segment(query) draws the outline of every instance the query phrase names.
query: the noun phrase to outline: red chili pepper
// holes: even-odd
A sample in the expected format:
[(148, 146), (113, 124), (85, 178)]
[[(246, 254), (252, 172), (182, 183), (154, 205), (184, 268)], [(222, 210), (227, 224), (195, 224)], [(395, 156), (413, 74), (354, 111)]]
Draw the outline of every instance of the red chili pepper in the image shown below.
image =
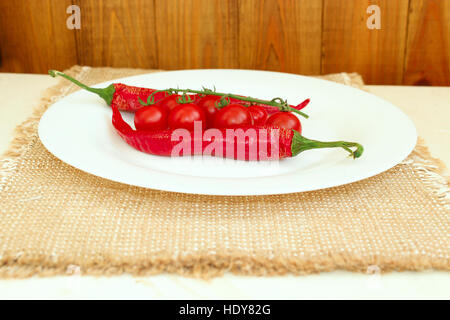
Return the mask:
[[(119, 110), (128, 111), (135, 111), (139, 109), (143, 106), (139, 100), (143, 101), (147, 101), (150, 96), (152, 96), (153, 101), (157, 102), (167, 96), (167, 92), (160, 90), (130, 86), (120, 83), (114, 83), (105, 88), (92, 88), (65, 74), (59, 71), (53, 70), (49, 70), (49, 73), (52, 77), (61, 76), (67, 79), (82, 88), (98, 95), (105, 100), (108, 105), (116, 105)], [(267, 103), (262, 103), (264, 100), (255, 99), (243, 96), (235, 95), (227, 95), (230, 103), (238, 103), (248, 106), (252, 100), (259, 102), (256, 104), (263, 106), (267, 111), (269, 115), (279, 111), (289, 111), (297, 113), (307, 118), (307, 115), (299, 111), (309, 103), (309, 98), (297, 106), (288, 105), (286, 102), (281, 103), (270, 101), (265, 101)], [(181, 91), (195, 93), (189, 97), (195, 102), (199, 98), (209, 94), (204, 91), (188, 90), (178, 90)], [(219, 94), (209, 91), (211, 95), (222, 96), (227, 94)], [(278, 97), (278, 101), (282, 101)]]
[(142, 106), (139, 101), (139, 97), (142, 100), (146, 100), (149, 95), (154, 94), (155, 100), (160, 100), (166, 96), (166, 92), (156, 92), (155, 94), (156, 89), (152, 89), (130, 86), (120, 83), (112, 84), (105, 88), (92, 88), (61, 72), (54, 70), (50, 70), (49, 73), (52, 77), (61, 76), (67, 79), (82, 88), (98, 95), (105, 100), (108, 105), (115, 105), (119, 110), (128, 111), (135, 111), (143, 107)]
[[(108, 103), (109, 100), (104, 99), (108, 104), (117, 106), (120, 110), (127, 111), (135, 111), (143, 107), (142, 106), (139, 101), (139, 97), (142, 100), (146, 100), (148, 96), (155, 92), (157, 89), (152, 89), (130, 86), (120, 83), (113, 83), (114, 91), (111, 102)], [(155, 101), (162, 99), (167, 95), (163, 92), (159, 92), (154, 94)]]
[[(229, 144), (233, 145), (234, 151), (232, 154), (232, 158), (240, 160), (261, 160), (260, 146), (265, 144), (267, 152), (266, 156), (270, 154), (275, 142), (270, 138), (276, 129), (278, 136), (278, 141), (274, 141), (278, 144), (278, 157), (275, 159), (281, 159), (295, 156), (302, 152), (310, 149), (323, 148), (331, 148), (340, 147), (346, 150), (355, 158), (361, 157), (363, 151), (363, 147), (357, 143), (341, 141), (331, 142), (324, 142), (307, 139), (294, 130), (272, 127), (263, 126), (259, 127), (251, 126), (240, 128), (244, 131), (248, 129), (265, 130), (266, 134), (262, 136), (260, 135), (255, 139), (245, 139), (244, 142), (236, 142), (235, 137), (229, 138), (226, 131), (231, 129), (212, 129), (220, 133), (221, 140), (217, 143), (221, 144), (224, 151), (222, 156), (229, 156), (226, 151)], [(113, 105), (112, 123), (118, 133), (126, 143), (138, 150), (150, 154), (162, 156), (174, 156), (174, 148), (181, 142), (176, 139), (172, 139), (174, 130), (146, 131), (133, 130), (123, 119), (117, 107)], [(188, 131), (191, 146), (188, 154), (185, 148), (181, 156), (190, 155), (204, 155), (211, 141), (205, 138), (202, 129), (198, 137), (195, 131)], [(236, 153), (239, 143), (244, 143), (244, 154)], [(355, 151), (351, 150), (355, 146)], [(217, 155), (213, 153), (210, 155)]]

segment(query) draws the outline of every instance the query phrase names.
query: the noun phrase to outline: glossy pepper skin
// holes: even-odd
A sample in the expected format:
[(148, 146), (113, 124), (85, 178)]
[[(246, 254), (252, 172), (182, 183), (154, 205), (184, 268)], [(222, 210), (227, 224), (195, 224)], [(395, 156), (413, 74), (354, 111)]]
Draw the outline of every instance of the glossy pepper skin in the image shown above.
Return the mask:
[[(227, 143), (234, 143), (234, 151), (231, 158), (238, 160), (252, 161), (253, 160), (270, 160), (287, 158), (295, 156), (304, 151), (319, 148), (334, 148), (338, 147), (343, 148), (350, 153), (353, 158), (357, 158), (361, 156), (363, 152), (363, 147), (357, 143), (341, 141), (329, 142), (323, 142), (309, 139), (302, 136), (294, 130), (281, 128), (262, 126), (241, 127), (244, 131), (251, 128), (258, 130), (266, 130), (266, 135), (261, 139), (261, 134), (255, 139), (244, 139), (244, 148), (245, 152), (242, 154), (236, 152), (238, 145), (234, 139), (232, 141), (228, 140), (226, 133), (227, 128), (218, 129), (221, 133), (220, 141), (224, 155), (228, 157), (225, 151), (227, 147)], [(189, 154), (173, 154), (174, 148), (181, 142), (178, 140), (173, 141), (172, 136), (174, 130), (165, 130), (149, 132), (136, 130), (132, 129), (123, 119), (117, 107), (113, 105), (112, 123), (117, 132), (126, 143), (138, 150), (147, 153), (160, 156), (172, 156), (203, 155), (211, 142), (201, 134), (197, 137), (193, 131), (189, 131), (189, 137), (191, 145)], [(266, 146), (267, 155), (271, 155), (274, 141), (270, 138), (274, 130), (277, 130), (278, 136), (278, 156), (271, 159), (267, 159), (267, 156), (261, 159), (259, 147), (262, 144)], [(349, 149), (353, 147), (357, 149), (354, 151)], [(196, 149), (196, 145), (201, 147)]]
[[(132, 112), (142, 108), (142, 106), (139, 101), (139, 97), (142, 100), (146, 100), (148, 96), (155, 92), (157, 90), (152, 89), (130, 86), (120, 83), (113, 83), (114, 91), (111, 102), (110, 104), (116, 106), (119, 110)], [(155, 101), (162, 99), (167, 95), (163, 92), (158, 92), (154, 94)]]
[[(169, 129), (157, 131), (145, 131), (133, 130), (123, 119), (118, 109), (114, 105), (113, 110), (112, 123), (118, 133), (127, 144), (140, 151), (151, 154), (161, 156), (174, 156), (173, 150), (181, 141), (172, 139), (174, 130)], [(288, 158), (292, 156), (292, 139), (294, 135), (292, 130), (281, 129), (261, 126), (261, 127), (248, 126), (239, 128), (245, 131), (248, 129), (266, 130), (266, 138), (250, 139), (243, 139), (245, 153), (241, 154), (237, 151), (238, 145), (237, 140), (227, 138), (226, 128), (220, 129), (214, 129), (220, 131), (221, 135), (220, 141), (224, 155), (228, 156), (225, 151), (227, 148), (227, 143), (233, 142), (234, 149), (231, 158), (238, 160), (263, 160), (260, 156), (259, 147), (262, 143), (266, 145), (267, 154), (271, 155), (273, 140), (270, 139), (273, 130), (278, 130), (278, 154), (273, 158), (278, 159)], [(211, 144), (211, 140), (204, 139), (203, 130), (198, 138), (193, 131), (188, 131), (191, 146), (189, 154), (176, 154), (176, 156), (199, 155), (204, 155), (207, 147)], [(201, 147), (196, 149), (196, 145)], [(211, 155), (215, 156), (214, 151)]]

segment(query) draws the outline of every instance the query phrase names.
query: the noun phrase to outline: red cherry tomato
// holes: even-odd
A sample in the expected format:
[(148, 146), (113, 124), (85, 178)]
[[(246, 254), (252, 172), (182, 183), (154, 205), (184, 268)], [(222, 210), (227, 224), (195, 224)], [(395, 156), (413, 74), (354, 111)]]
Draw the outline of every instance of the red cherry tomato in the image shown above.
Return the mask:
[(263, 107), (256, 105), (252, 105), (247, 108), (251, 115), (252, 116), (254, 125), (264, 125), (268, 117), (268, 113), (267, 112)]
[(206, 123), (207, 127), (212, 127), (214, 123), (214, 119), (215, 115), (219, 109), (215, 106), (217, 101), (220, 100), (221, 97), (211, 95), (207, 95), (199, 100), (199, 101), (195, 103), (202, 108), (205, 113), (206, 119)]
[(173, 95), (169, 95), (162, 99), (156, 102), (156, 105), (158, 105), (162, 106), (167, 109), (168, 113), (170, 113), (173, 109), (179, 105), (178, 100), (180, 97), (180, 95), (172, 94)]
[(217, 111), (214, 121), (214, 128), (230, 128), (248, 125), (253, 125), (253, 120), (251, 115), (247, 108), (241, 105), (237, 104), (230, 104)]
[(135, 126), (137, 130), (151, 131), (154, 130), (162, 130), (167, 128), (168, 120), (168, 114), (165, 108), (161, 106), (155, 105), (143, 107), (136, 111), (134, 119)]
[(206, 119), (204, 111), (198, 106), (194, 104), (190, 103), (188, 104), (180, 104), (177, 106), (170, 112), (168, 121), (170, 129), (184, 128), (188, 130), (194, 130), (194, 121), (202, 121), (202, 129), (206, 129)]
[(276, 126), (281, 128), (292, 129), (297, 131), (301, 134), (301, 124), (298, 118), (293, 114), (289, 112), (276, 112), (269, 117), (266, 122), (266, 125), (271, 126)]

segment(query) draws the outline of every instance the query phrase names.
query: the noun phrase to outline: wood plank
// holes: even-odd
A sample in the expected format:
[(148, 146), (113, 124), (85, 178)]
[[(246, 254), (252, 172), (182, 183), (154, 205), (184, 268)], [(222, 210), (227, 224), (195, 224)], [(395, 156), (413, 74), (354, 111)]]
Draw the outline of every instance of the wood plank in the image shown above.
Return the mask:
[(410, 9), (407, 47), (406, 54), (405, 71), (403, 83), (407, 85), (429, 85), (446, 86), (450, 85), (450, 0), (411, 0)]
[(322, 6), (322, 0), (306, 0), (302, 1), (292, 0), (239, 0), (239, 68), (252, 69), (273, 70), (286, 72), (306, 74), (320, 74), (321, 48)]
[(155, 13), (158, 56), (158, 67), (164, 69), (216, 68), (238, 68), (238, 42), (237, 38), (238, 28), (237, 0), (155, 0)]
[(71, 0), (42, 0), (38, 1), (20, 0), (9, 1), (1, 0), (0, 5), (0, 72), (46, 73), (51, 68), (65, 69), (77, 63), (74, 32), (66, 27), (66, 21), (69, 16), (66, 12), (66, 8), (71, 5)]
[[(367, 84), (401, 84), (403, 76), (403, 67), (405, 52), (408, 0), (361, 0), (357, 1), (339, 0), (324, 0), (324, 16), (322, 50), (322, 73), (349, 72), (359, 72)], [(381, 29), (368, 29), (367, 20), (371, 14), (366, 13), (369, 5), (379, 5), (381, 13)]]
[(78, 59), (80, 64), (94, 66), (128, 67), (149, 68), (157, 68), (157, 53), (155, 32), (154, 6), (153, 1), (143, 0), (73, 0), (76, 4), (80, 6), (82, 14), (82, 28), (76, 31), (76, 35), (78, 50)]

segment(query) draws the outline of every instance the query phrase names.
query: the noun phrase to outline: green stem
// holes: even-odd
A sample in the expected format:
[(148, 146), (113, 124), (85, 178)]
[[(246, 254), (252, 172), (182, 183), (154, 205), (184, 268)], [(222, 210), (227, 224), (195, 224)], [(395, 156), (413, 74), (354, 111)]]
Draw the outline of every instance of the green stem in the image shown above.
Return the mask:
[(147, 105), (151, 103), (151, 99), (154, 94), (158, 92), (179, 93), (179, 92), (188, 93), (210, 95), (233, 98), (238, 100), (271, 106), (277, 107), (281, 111), (287, 111), (291, 112), (296, 113), (308, 119), (308, 115), (296, 109), (289, 106), (287, 102), (282, 100), (283, 99), (278, 98), (271, 100), (263, 100), (250, 97), (244, 97), (239, 95), (223, 93), (207, 89), (203, 90), (181, 89), (170, 88), (165, 90), (159, 90), (152, 93), (148, 100)]
[(88, 86), (69, 76), (59, 71), (55, 70), (49, 70), (48, 72), (50, 76), (54, 77), (59, 76), (60, 76), (72, 82), (81, 88), (98, 95), (103, 99), (105, 100), (108, 105), (110, 105), (112, 101), (115, 90), (115, 88), (113, 84), (105, 88), (93, 88)]
[[(358, 143), (352, 142), (341, 141), (325, 142), (313, 140), (306, 138), (302, 136), (298, 132), (294, 130), (294, 135), (291, 147), (292, 152), (292, 156), (295, 156), (304, 151), (312, 149), (323, 148), (342, 148), (348, 152), (349, 152), (351, 156), (355, 159), (360, 157), (363, 153), (364, 149), (362, 145)], [(353, 152), (352, 148), (356, 148)]]

